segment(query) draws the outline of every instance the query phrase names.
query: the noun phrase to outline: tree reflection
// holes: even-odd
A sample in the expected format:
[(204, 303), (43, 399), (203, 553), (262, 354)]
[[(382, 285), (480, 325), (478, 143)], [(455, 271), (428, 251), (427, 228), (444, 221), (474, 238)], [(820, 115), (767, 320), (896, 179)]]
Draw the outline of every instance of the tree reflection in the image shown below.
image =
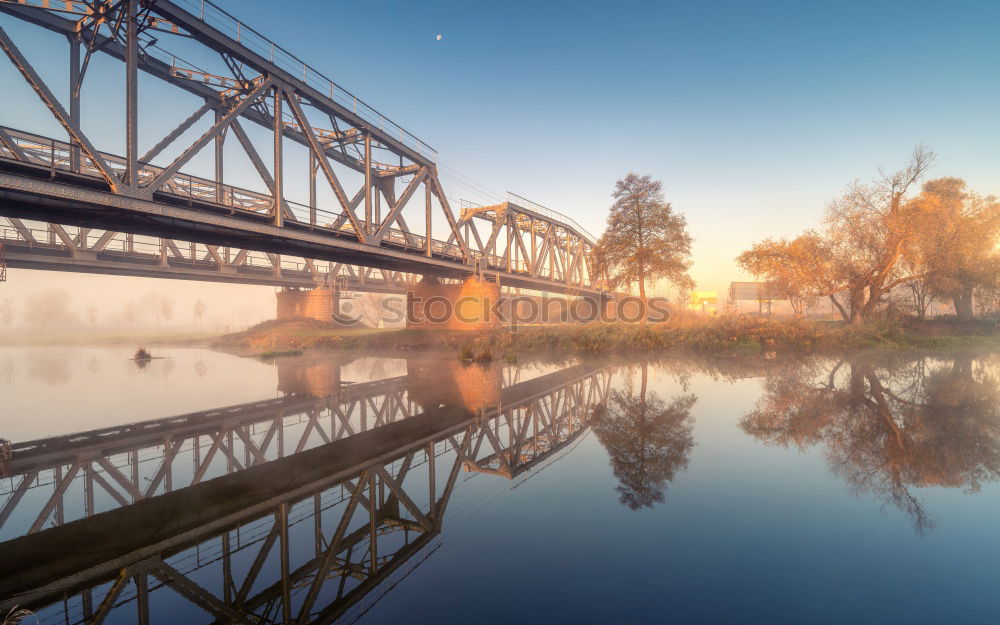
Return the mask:
[(744, 431), (768, 443), (803, 449), (823, 443), (831, 470), (846, 481), (857, 494), (871, 493), (885, 504), (898, 507), (910, 517), (918, 534), (935, 527), (922, 501), (911, 492), (911, 488), (939, 486), (977, 491), (983, 483), (1000, 478), (1000, 385), (989, 367), (966, 356), (941, 362), (918, 358), (902, 362), (880, 363), (866, 357), (839, 362), (823, 371), (821, 367), (801, 367), (771, 375), (764, 381), (764, 393), (754, 409), (740, 421)]
[(610, 393), (604, 410), (595, 414), (593, 430), (608, 453), (613, 472), (620, 484), (616, 487), (621, 503), (634, 510), (664, 502), (666, 488), (678, 473), (686, 468), (690, 451), (693, 446), (693, 419), (690, 412), (696, 400), (694, 395), (678, 395), (668, 404), (654, 392), (647, 393), (648, 363), (644, 362), (641, 368), (641, 383), (637, 393), (631, 376), (623, 390), (615, 390)]

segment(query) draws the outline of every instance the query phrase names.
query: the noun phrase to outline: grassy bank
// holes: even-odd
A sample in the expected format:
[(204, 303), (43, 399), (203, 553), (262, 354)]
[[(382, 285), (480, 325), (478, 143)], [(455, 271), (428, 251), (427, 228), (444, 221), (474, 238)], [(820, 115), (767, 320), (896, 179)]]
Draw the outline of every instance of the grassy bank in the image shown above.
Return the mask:
[(464, 360), (495, 360), (516, 358), (518, 354), (547, 352), (553, 353), (655, 352), (681, 349), (700, 352), (814, 350), (842, 348), (943, 348), (977, 346), (1000, 346), (1000, 330), (995, 322), (960, 323), (952, 320), (919, 321), (915, 320), (880, 321), (859, 326), (849, 326), (839, 323), (790, 319), (772, 319), (734, 315), (709, 318), (694, 317), (657, 325), (595, 324), (564, 326), (537, 326), (479, 332), (452, 332), (440, 330), (398, 330), (346, 329), (318, 322), (267, 322), (247, 331), (222, 337), (212, 345), (217, 348), (257, 355), (268, 352), (313, 349), (420, 350), (432, 349), (453, 351)]

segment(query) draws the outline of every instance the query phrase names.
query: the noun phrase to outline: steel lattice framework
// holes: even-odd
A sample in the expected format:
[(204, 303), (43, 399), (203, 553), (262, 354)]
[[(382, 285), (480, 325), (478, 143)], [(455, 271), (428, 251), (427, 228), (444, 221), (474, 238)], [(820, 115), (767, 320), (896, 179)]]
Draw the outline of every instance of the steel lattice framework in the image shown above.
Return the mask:
[(345, 291), (391, 293), (403, 293), (420, 277), (403, 272), (234, 248), (75, 226), (32, 222), (12, 217), (0, 218), (0, 244), (6, 251), (7, 263), (14, 268), (82, 272), (102, 274), (306, 288), (321, 286), (337, 287)]
[[(65, 106), (10, 35), (0, 27), (0, 46), (68, 137), (65, 141), (6, 127), (0, 128), (0, 215), (293, 256), (416, 274), (460, 278), (479, 272), (512, 287), (564, 293), (598, 294), (602, 287), (592, 261), (593, 239), (570, 219), (521, 200), (454, 213), (439, 178), (435, 151), (301, 60), (206, 0), (0, 0), (0, 11), (68, 38), (69, 96)], [(94, 55), (100, 54), (124, 62), (124, 146), (120, 153), (97, 150), (81, 119), (82, 88)], [(138, 141), (143, 117), (138, 98), (140, 72), (165, 82), (174, 91), (198, 102), (191, 114), (142, 153)], [(225, 183), (224, 146), (235, 139), (258, 175), (265, 193)], [(290, 179), (308, 179), (309, 200), (299, 204), (286, 198)], [(171, 51), (181, 49), (212, 60), (212, 70), (195, 67)], [(211, 146), (214, 171), (194, 171), (196, 156)], [(309, 161), (285, 162), (286, 144), (305, 148)], [(271, 133), (266, 141), (248, 131), (248, 124)], [(489, 233), (479, 232), (476, 221), (488, 223)], [(357, 180), (359, 189), (351, 194), (349, 180)], [(82, 262), (76, 270), (87, 271), (92, 267)]]
[[(360, 610), (391, 589), (388, 579), (399, 579), (433, 552), (432, 543), (441, 533), (445, 511), (460, 470), (495, 473), (514, 479), (558, 455), (586, 429), (594, 409), (604, 402), (611, 381), (608, 369), (576, 366), (523, 381), (508, 376), (495, 405), (472, 412), (460, 406), (439, 406), (421, 411), (403, 397), (405, 387), (399, 377), (347, 387), (338, 399), (295, 396), (14, 446), (11, 470), (25, 475), (89, 461), (100, 478), (93, 483), (122, 499), (113, 507), (65, 526), (58, 524), (4, 543), (5, 555), (36, 564), (26, 570), (0, 573), (0, 586), (8, 595), (0, 608), (18, 604), (36, 611), (42, 622), (101, 623), (110, 614), (136, 614), (138, 622), (148, 622), (152, 594), (168, 587), (219, 621), (246, 623), (329, 623), (351, 609)], [(290, 437), (296, 451), (269, 459), (262, 437), (278, 440), (296, 413), (308, 419), (307, 428), (321, 428), (325, 418), (315, 418), (315, 403), (369, 403), (372, 408), (389, 396), (367, 429), (337, 416), (319, 446), (306, 445), (307, 433)], [(173, 491), (161, 487), (178, 450), (196, 436), (209, 436), (218, 454), (239, 465), (210, 479), (195, 480)], [(161, 449), (151, 492), (136, 492), (141, 480), (128, 478), (114, 463)], [(87, 536), (114, 536), (94, 550), (61, 542), (86, 540)], [(65, 475), (55, 494), (64, 498), (72, 478)], [(234, 454), (234, 440), (244, 443), (240, 454)], [(170, 518), (168, 523), (150, 523), (153, 518)], [(35, 557), (40, 548), (50, 557)]]

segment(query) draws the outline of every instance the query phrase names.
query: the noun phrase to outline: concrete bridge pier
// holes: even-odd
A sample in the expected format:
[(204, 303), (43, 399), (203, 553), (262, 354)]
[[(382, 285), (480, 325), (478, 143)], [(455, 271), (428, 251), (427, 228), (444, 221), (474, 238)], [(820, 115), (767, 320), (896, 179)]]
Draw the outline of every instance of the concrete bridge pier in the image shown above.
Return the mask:
[(340, 313), (340, 289), (325, 286), (310, 289), (284, 288), (276, 293), (276, 318), (280, 321), (296, 319), (309, 319), (327, 322), (334, 322), (334, 313)]
[(444, 284), (434, 276), (426, 276), (407, 292), (407, 327), (458, 330), (478, 330), (499, 327), (499, 320), (495, 312), (495, 308), (500, 300), (499, 284), (472, 275), (459, 284)]

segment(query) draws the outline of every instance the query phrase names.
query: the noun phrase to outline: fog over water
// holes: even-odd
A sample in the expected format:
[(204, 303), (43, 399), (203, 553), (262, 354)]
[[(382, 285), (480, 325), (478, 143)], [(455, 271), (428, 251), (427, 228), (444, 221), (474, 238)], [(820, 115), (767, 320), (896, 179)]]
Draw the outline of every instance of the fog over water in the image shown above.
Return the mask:
[[(275, 317), (274, 287), (225, 284), (179, 280), (9, 269), (7, 279), (0, 289), (0, 305), (9, 299), (13, 306), (13, 318), (9, 327), (0, 314), (0, 334), (13, 331), (57, 332), (83, 335), (95, 332), (142, 330), (159, 330), (167, 333), (201, 328), (207, 332), (246, 327)], [(200, 301), (206, 306), (200, 320), (195, 313), (195, 306)]]

